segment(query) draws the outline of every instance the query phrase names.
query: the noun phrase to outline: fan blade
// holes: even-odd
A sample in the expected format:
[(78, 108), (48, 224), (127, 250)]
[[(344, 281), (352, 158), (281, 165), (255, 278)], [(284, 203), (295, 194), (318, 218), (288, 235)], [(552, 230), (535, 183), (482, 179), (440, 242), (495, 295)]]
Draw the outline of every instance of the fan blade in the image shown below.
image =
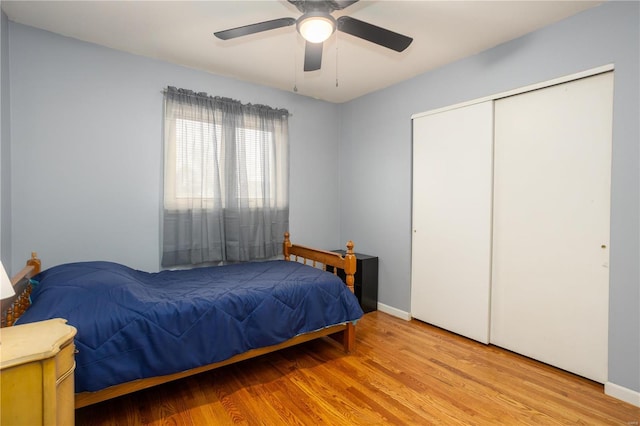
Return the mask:
[(256, 33), (284, 27), (292, 25), (296, 23), (296, 19), (292, 18), (281, 18), (279, 19), (271, 20), (226, 30), (215, 32), (214, 35), (220, 39), (225, 40), (231, 39)]
[(341, 10), (350, 6), (355, 3), (359, 1), (360, 0), (336, 0), (332, 2), (336, 5), (335, 10)]
[(413, 39), (404, 35), (361, 21), (347, 16), (343, 16), (337, 19), (337, 26), (338, 30), (399, 52), (405, 50), (411, 43)]
[(312, 71), (319, 70), (321, 67), (323, 48), (323, 43), (313, 43), (306, 41), (305, 54), (304, 71)]

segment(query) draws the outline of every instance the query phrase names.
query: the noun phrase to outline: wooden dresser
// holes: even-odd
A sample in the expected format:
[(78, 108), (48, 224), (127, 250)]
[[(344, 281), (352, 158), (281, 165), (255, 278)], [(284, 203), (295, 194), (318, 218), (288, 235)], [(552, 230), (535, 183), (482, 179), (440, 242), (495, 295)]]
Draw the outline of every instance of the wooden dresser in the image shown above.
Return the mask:
[(66, 319), (54, 319), (45, 321), (10, 327), (0, 329), (0, 425), (53, 425), (66, 426), (74, 424), (74, 375), (75, 363), (74, 356), (75, 348), (73, 341), (76, 332), (75, 328), (66, 324)]

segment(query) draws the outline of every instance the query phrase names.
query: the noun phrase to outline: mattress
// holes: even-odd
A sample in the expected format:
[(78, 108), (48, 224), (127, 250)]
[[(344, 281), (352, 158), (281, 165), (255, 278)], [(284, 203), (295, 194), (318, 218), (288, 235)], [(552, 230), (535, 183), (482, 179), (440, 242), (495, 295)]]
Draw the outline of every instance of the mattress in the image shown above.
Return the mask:
[(152, 273), (135, 270), (120, 264), (108, 262), (85, 262), (65, 264), (51, 268), (34, 277), (31, 306), (19, 320), (20, 324), (54, 318), (64, 318), (79, 331), (76, 336), (76, 392), (97, 391), (113, 385), (139, 379), (170, 374), (224, 360), (249, 350), (280, 343), (298, 335), (338, 324), (357, 321), (363, 314), (356, 298), (339, 278), (328, 272), (295, 262), (268, 261)]

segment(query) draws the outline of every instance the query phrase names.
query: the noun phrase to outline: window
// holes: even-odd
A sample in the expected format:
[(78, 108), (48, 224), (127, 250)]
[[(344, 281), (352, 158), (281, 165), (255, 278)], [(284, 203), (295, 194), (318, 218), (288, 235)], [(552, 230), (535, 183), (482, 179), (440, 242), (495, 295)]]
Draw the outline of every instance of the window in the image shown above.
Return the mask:
[[(206, 164), (213, 165), (214, 160), (221, 157), (220, 146), (216, 141), (221, 139), (221, 126), (216, 126), (206, 123), (183, 119), (176, 119), (176, 132), (175, 141), (176, 147), (175, 164), (175, 199), (187, 199), (200, 197), (214, 199), (212, 170), (215, 167), (206, 168)], [(202, 180), (193, 181), (195, 176), (202, 176)], [(197, 185), (201, 182), (204, 186), (202, 189)], [(202, 158), (202, 162), (194, 161)]]
[(283, 233), (288, 229), (288, 115), (286, 111), (263, 106), (245, 105), (228, 99), (214, 98), (181, 89), (168, 88), (165, 97), (165, 148), (163, 230), (163, 265), (168, 266), (186, 263), (197, 263), (224, 260), (249, 260), (271, 257), (279, 253)]
[[(223, 144), (217, 142), (222, 140), (222, 126), (185, 119), (176, 119), (175, 152), (175, 199), (180, 200), (202, 197), (208, 199), (220, 198), (225, 201), (225, 186), (214, 190), (214, 183), (225, 177), (225, 161), (219, 161), (224, 158)], [(242, 181), (241, 173), (245, 170), (247, 194), (242, 194), (240, 184), (236, 189), (236, 198), (246, 198), (255, 207), (261, 207), (267, 198), (270, 203), (276, 193), (275, 186), (276, 180), (265, 175), (268, 168), (266, 164), (275, 164), (274, 132), (248, 128), (234, 128), (234, 143), (242, 155), (235, 158), (236, 180)], [(214, 178), (217, 169), (221, 175)]]

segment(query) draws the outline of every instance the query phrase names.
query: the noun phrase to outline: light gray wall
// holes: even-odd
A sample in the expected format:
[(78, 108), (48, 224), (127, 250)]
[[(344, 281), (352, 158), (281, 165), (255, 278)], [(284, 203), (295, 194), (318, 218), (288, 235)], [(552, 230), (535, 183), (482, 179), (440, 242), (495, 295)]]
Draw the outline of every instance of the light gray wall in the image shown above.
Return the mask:
[(10, 178), (11, 166), (10, 157), (11, 153), (10, 148), (10, 98), (9, 75), (9, 53), (8, 20), (6, 14), (0, 10), (0, 259), (7, 270), (8, 274), (12, 275), (11, 264), (11, 205)]
[(283, 91), (263, 87), (113, 50), (11, 22), (9, 26), (10, 41), (13, 220), (13, 265), (19, 267), (33, 249), (39, 253), (46, 267), (65, 262), (98, 259), (118, 261), (136, 268), (153, 271), (159, 269), (159, 215), (161, 204), (162, 122), (163, 88), (170, 85), (237, 99), (249, 103), (259, 103), (288, 109), (293, 115), (290, 119), (290, 230), (294, 242), (328, 248), (340, 247), (339, 232), (338, 106)]
[(640, 5), (636, 2), (610, 2), (513, 41), (417, 77), (411, 80), (342, 105), (341, 158), (345, 166), (340, 176), (344, 184), (341, 196), (341, 239), (352, 238), (357, 243), (357, 251), (380, 256), (380, 302), (404, 311), (410, 311), (411, 201), (411, 115), (417, 113), (501, 92), (608, 64), (615, 63), (615, 90), (612, 179), (609, 352), (609, 381), (629, 389), (640, 391), (640, 344), (639, 205), (640, 185), (639, 168), (640, 64), (639, 27)]

